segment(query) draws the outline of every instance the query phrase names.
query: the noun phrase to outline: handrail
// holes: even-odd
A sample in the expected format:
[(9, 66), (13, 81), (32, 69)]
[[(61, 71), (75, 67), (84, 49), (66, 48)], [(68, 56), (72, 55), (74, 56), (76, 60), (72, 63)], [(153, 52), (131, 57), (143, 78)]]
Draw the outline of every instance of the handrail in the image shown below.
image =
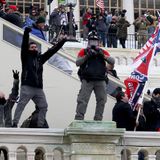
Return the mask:
[[(1, 21), (3, 21), (3, 25), (4, 24), (8, 27), (17, 32), (21, 34), (23, 34), (24, 30), (21, 28), (20, 28), (13, 24), (7, 21), (2, 18), (0, 18)], [(38, 43), (43, 44), (41, 43), (45, 44), (45, 48), (49, 48), (53, 46), (52, 44), (47, 42), (48, 41), (43, 40), (36, 36), (32, 34), (31, 33), (30, 38)], [(74, 62), (76, 61), (74, 60), (73, 59), (69, 54), (64, 54), (62, 51), (62, 49), (58, 51), (58, 54), (65, 58), (67, 58), (69, 61)]]

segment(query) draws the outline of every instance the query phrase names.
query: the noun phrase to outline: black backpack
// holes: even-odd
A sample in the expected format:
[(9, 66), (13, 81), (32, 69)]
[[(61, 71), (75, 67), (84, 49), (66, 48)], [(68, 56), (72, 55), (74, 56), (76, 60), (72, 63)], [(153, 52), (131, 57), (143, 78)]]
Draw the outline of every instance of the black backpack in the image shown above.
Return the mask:
[[(33, 115), (29, 116), (26, 120), (25, 119), (21, 126), (21, 128), (38, 128), (37, 123), (38, 119), (38, 115), (39, 111), (37, 110), (36, 110), (31, 114)], [(49, 126), (46, 120), (45, 121), (44, 126), (41, 128), (49, 128)]]

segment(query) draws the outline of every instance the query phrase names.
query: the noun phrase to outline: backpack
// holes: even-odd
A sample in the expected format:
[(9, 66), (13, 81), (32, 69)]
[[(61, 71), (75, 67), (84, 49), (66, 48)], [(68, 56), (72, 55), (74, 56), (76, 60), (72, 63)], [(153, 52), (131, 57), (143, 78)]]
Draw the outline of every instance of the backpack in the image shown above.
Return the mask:
[[(26, 120), (25, 119), (21, 126), (21, 128), (38, 128), (37, 123), (38, 119), (38, 115), (39, 111), (37, 110), (36, 110), (31, 114), (33, 115), (29, 116)], [(49, 128), (47, 121), (45, 119), (45, 122), (42, 128)]]

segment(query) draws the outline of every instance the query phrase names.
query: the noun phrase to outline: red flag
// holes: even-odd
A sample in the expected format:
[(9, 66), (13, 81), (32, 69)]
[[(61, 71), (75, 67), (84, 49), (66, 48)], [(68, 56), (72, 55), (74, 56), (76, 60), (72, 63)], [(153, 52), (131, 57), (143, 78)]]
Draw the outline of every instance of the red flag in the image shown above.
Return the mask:
[(96, 4), (103, 12), (105, 7), (104, 4), (104, 0), (96, 0)]

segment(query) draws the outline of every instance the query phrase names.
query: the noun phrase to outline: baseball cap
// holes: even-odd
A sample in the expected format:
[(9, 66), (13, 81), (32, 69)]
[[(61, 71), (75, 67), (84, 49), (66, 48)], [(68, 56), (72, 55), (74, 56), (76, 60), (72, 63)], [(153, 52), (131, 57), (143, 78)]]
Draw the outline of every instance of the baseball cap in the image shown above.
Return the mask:
[(16, 11), (18, 10), (17, 6), (15, 5), (10, 5), (8, 8), (13, 10)]

